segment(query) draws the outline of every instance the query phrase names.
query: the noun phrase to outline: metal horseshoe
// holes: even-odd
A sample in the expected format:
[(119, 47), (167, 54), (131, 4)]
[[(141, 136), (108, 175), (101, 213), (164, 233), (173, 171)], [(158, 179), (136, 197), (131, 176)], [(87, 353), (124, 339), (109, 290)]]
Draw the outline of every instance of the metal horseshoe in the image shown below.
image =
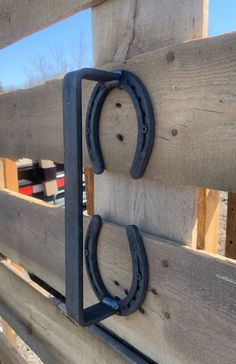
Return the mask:
[(142, 238), (136, 225), (132, 225), (127, 226), (127, 233), (132, 261), (132, 273), (133, 273), (131, 286), (125, 298), (121, 300), (113, 297), (108, 291), (103, 282), (99, 269), (97, 257), (97, 247), (99, 234), (102, 226), (102, 218), (98, 215), (94, 215), (91, 219), (87, 232), (85, 242), (85, 260), (88, 277), (92, 288), (99, 301), (109, 306), (122, 316), (125, 316), (131, 314), (139, 308), (143, 302), (148, 288), (148, 263), (142, 239)]
[(125, 90), (130, 97), (134, 105), (136, 113), (138, 126), (138, 132), (136, 148), (132, 165), (130, 170), (130, 174), (133, 179), (138, 179), (142, 177), (145, 171), (154, 144), (155, 126), (154, 115), (150, 98), (146, 89), (142, 82), (131, 72), (123, 70), (116, 70), (111, 72), (116, 78), (106, 81), (98, 82), (91, 95), (87, 111), (86, 122), (86, 139), (89, 156), (95, 173), (99, 174), (103, 173), (105, 167), (100, 145), (99, 136), (99, 124), (102, 107), (107, 96), (113, 88), (119, 88)]

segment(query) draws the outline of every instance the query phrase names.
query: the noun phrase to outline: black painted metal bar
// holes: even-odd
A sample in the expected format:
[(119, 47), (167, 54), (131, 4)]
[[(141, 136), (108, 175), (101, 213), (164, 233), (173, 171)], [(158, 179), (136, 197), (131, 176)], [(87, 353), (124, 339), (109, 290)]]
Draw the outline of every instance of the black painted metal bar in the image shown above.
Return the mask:
[(91, 69), (81, 69), (83, 70), (68, 73), (65, 77), (63, 83), (63, 105), (64, 137), (65, 153), (64, 157), (65, 167), (65, 255), (66, 279), (66, 306), (68, 314), (75, 320), (83, 326), (87, 326), (104, 319), (118, 312), (102, 302), (88, 308), (84, 309), (83, 293), (83, 203), (82, 184), (83, 166), (82, 143), (82, 79), (94, 80), (100, 82), (105, 82), (117, 80), (120, 76), (115, 73)]

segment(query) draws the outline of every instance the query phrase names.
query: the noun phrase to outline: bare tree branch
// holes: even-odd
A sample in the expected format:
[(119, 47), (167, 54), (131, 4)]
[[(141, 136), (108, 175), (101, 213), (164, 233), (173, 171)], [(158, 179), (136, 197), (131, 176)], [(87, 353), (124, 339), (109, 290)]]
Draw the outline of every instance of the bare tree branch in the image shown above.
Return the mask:
[(64, 45), (58, 44), (51, 45), (48, 56), (43, 55), (39, 55), (33, 59), (29, 68), (25, 68), (24, 72), (27, 78), (26, 87), (31, 87), (35, 85), (44, 83), (46, 81), (54, 78), (63, 77), (67, 72), (87, 66), (91, 66), (92, 62), (92, 53), (90, 52), (82, 34), (80, 34), (77, 38), (73, 40), (69, 46), (69, 51), (65, 49)]

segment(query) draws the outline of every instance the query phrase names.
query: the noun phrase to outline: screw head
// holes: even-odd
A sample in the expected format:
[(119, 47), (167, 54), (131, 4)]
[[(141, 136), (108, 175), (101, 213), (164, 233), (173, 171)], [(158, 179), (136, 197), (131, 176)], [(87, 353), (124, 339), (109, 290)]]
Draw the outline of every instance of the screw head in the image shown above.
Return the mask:
[(175, 55), (173, 51), (171, 51), (167, 53), (166, 58), (166, 59), (168, 63), (172, 63), (174, 61), (175, 57)]
[(167, 260), (163, 260), (162, 263), (162, 264), (164, 267), (168, 267), (169, 264)]
[(165, 316), (167, 320), (168, 319), (169, 321), (170, 317), (170, 314), (167, 312), (165, 312)]
[(120, 139), (121, 143), (124, 139), (123, 134), (122, 136), (119, 132), (116, 136), (119, 141)]
[(178, 133), (177, 129), (172, 129), (171, 132), (172, 136), (176, 136)]
[(154, 295), (158, 295), (157, 290), (154, 288), (152, 288), (151, 291)]

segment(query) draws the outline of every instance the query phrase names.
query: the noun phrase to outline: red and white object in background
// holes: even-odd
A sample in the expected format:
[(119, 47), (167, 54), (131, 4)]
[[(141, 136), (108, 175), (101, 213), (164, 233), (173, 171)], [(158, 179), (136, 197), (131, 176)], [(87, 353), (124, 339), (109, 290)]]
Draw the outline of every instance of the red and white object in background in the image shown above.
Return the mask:
[[(26, 185), (22, 185), (24, 186), (19, 187), (19, 192), (25, 195), (33, 196), (32, 195), (45, 191), (44, 190), (42, 182), (41, 184), (31, 185), (33, 184)], [(58, 189), (58, 190), (63, 189), (64, 189), (64, 183), (65, 185), (64, 177), (60, 177), (62, 178), (58, 178), (56, 181)]]

